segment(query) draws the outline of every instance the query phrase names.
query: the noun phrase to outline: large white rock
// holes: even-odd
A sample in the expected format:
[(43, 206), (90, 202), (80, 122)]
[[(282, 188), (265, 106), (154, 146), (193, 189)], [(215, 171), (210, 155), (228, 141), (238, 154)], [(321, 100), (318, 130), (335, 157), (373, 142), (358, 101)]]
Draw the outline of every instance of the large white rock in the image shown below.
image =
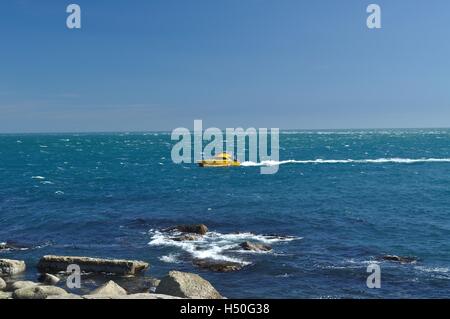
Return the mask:
[(90, 295), (104, 295), (113, 296), (117, 295), (118, 296), (123, 295), (127, 295), (127, 294), (126, 290), (114, 282), (115, 281), (110, 280), (110, 281), (91, 292)]
[(39, 277), (39, 281), (44, 284), (47, 285), (55, 285), (61, 280), (58, 277), (51, 274), (45, 273), (47, 274), (43, 274)]
[(0, 259), (0, 275), (6, 275), (10, 276), (11, 275), (15, 275), (24, 272), (26, 268), (26, 265), (24, 261), (7, 259)]
[(8, 290), (13, 291), (24, 288), (26, 288), (38, 286), (38, 284), (34, 282), (30, 281), (16, 281), (9, 284)]
[(12, 294), (14, 293), (10, 292), (6, 292), (0, 291), (0, 300), (8, 299), (12, 299)]
[(161, 279), (160, 283), (156, 289), (155, 293), (175, 296), (183, 298), (206, 299), (221, 299), (223, 298), (217, 290), (206, 280), (195, 274), (176, 271), (171, 271), (168, 275)]
[(68, 293), (63, 289), (58, 287), (52, 286), (37, 286), (35, 287), (28, 287), (16, 290), (13, 294), (13, 298), (16, 299), (45, 299), (49, 297), (49, 296), (64, 295)]
[(0, 291), (1, 291), (5, 289), (7, 285), (5, 281), (1, 278), (0, 279)]

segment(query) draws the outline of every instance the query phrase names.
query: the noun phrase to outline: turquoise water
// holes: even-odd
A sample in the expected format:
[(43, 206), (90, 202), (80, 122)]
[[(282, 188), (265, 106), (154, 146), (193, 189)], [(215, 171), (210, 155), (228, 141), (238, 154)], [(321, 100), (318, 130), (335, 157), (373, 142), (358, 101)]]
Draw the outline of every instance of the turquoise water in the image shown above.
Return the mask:
[[(198, 273), (210, 281), (227, 297), (322, 298), (449, 297), (450, 290), (450, 130), (436, 129), (432, 130), (399, 130), (287, 131), (280, 134), (280, 166), (277, 175), (261, 175), (257, 162), (231, 169), (201, 169), (192, 164), (173, 165), (169, 154), (173, 145), (169, 133), (14, 135), (0, 135), (0, 242), (12, 241), (27, 248), (0, 252), (0, 258), (25, 259), (29, 265), (27, 276), (36, 276), (34, 266), (43, 254), (80, 255), (140, 259), (151, 263), (149, 274), (158, 277), (173, 269)], [(165, 227), (182, 223), (205, 223), (212, 231), (203, 241), (181, 244), (169, 240), (160, 230)], [(418, 261), (412, 265), (380, 261), (382, 289), (367, 289), (366, 284), (366, 266), (386, 254), (417, 257)], [(246, 266), (241, 271), (230, 273), (215, 273), (195, 268), (191, 259), (205, 257), (239, 262)], [(273, 245), (272, 253), (248, 253), (235, 248), (244, 240), (261, 241)]]

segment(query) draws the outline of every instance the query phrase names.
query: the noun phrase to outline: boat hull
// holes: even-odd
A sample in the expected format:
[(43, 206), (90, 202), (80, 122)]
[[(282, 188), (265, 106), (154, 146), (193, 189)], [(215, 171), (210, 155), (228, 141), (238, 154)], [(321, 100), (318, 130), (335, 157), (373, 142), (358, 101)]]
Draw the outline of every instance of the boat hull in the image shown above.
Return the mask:
[(198, 164), (201, 167), (235, 167), (240, 166), (240, 163), (236, 161), (230, 161), (212, 160), (205, 160), (198, 162)]

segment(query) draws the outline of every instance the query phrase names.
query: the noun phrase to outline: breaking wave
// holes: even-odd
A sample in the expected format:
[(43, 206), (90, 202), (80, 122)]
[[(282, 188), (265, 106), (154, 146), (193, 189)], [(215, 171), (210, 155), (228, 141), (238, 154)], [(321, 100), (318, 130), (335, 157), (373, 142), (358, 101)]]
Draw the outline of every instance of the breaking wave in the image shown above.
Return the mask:
[[(241, 258), (242, 253), (253, 253), (249, 251), (240, 250), (239, 244), (245, 241), (250, 241), (268, 244), (273, 244), (281, 242), (288, 242), (302, 238), (300, 237), (269, 235), (261, 235), (250, 233), (236, 233), (224, 234), (217, 232), (209, 232), (205, 235), (189, 241), (177, 241), (173, 240), (174, 236), (180, 235), (182, 233), (172, 232), (165, 232), (151, 229), (149, 233), (151, 237), (150, 246), (159, 246), (172, 247), (180, 250), (188, 254), (194, 259), (207, 259), (221, 261), (238, 263), (244, 266), (252, 263)], [(166, 262), (179, 262), (178, 255), (172, 253), (161, 257), (160, 260)]]
[(166, 255), (159, 257), (159, 260), (166, 263), (179, 263), (178, 256), (177, 254), (168, 254), (170, 255)]
[(380, 164), (389, 163), (404, 164), (427, 163), (450, 163), (450, 158), (421, 158), (417, 159), (403, 158), (380, 158), (376, 159), (342, 159), (340, 160), (336, 159), (324, 160), (326, 159), (304, 160), (291, 160), (277, 161), (271, 160), (259, 162), (258, 163), (249, 161), (241, 163), (242, 166), (275, 166), (287, 164)]

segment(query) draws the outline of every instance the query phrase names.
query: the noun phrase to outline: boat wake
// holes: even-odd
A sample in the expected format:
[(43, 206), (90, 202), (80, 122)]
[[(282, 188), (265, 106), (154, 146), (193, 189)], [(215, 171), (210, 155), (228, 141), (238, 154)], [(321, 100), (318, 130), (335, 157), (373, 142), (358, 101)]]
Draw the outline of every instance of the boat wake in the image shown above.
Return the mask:
[(379, 158), (377, 159), (333, 159), (325, 160), (327, 159), (304, 160), (291, 160), (277, 161), (271, 160), (259, 162), (258, 163), (249, 161), (241, 163), (241, 166), (245, 166), (249, 167), (254, 166), (275, 166), (287, 164), (383, 164), (387, 163), (404, 164), (429, 163), (450, 163), (450, 158), (421, 158), (417, 159), (403, 158)]

